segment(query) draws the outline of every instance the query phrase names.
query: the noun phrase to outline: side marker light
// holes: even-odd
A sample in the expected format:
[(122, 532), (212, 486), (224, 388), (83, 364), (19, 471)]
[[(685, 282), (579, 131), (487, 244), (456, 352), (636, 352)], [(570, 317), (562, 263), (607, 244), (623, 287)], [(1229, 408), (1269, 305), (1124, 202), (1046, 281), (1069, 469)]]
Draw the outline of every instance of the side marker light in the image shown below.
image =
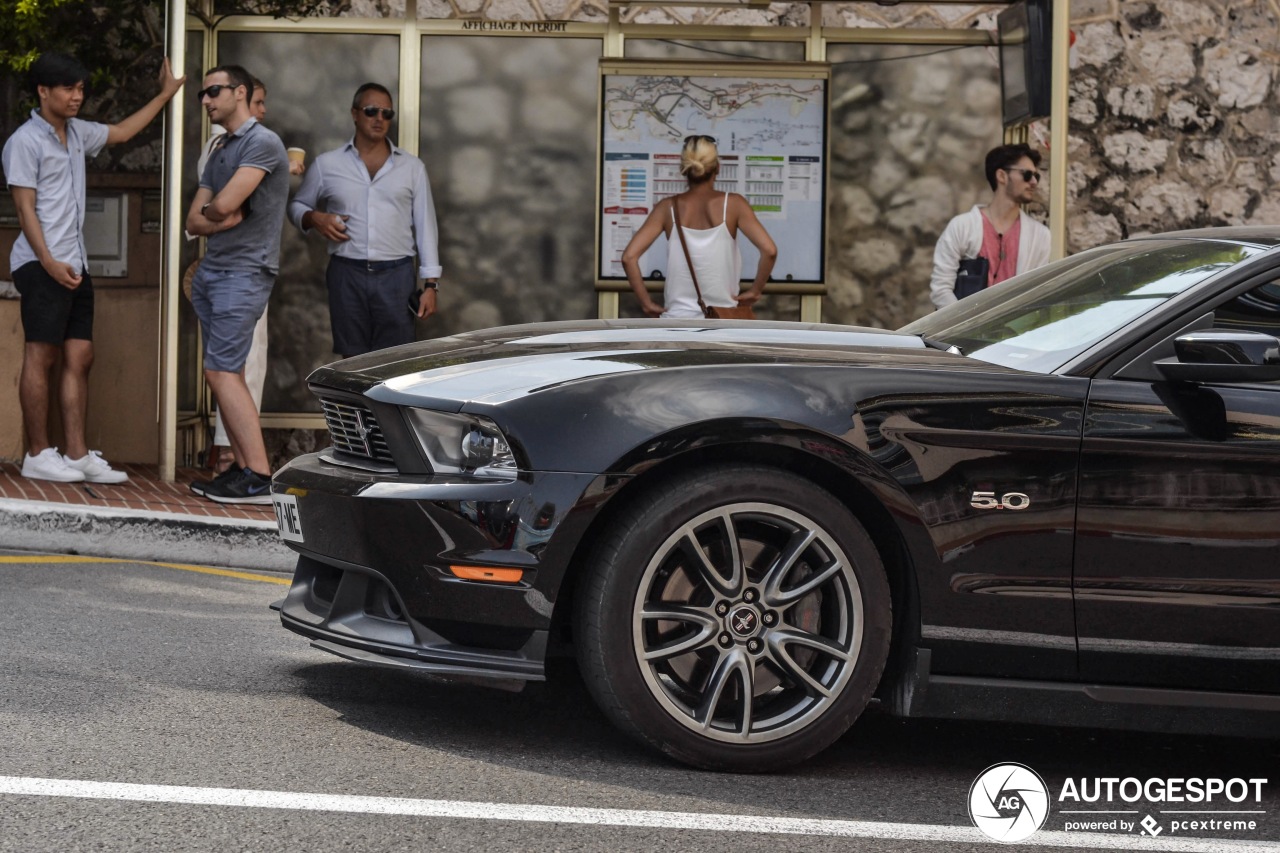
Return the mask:
[(465, 566), (451, 565), (449, 568), (453, 575), (461, 579), (474, 581), (510, 584), (519, 583), (523, 576), (523, 570), (519, 569), (475, 566)]

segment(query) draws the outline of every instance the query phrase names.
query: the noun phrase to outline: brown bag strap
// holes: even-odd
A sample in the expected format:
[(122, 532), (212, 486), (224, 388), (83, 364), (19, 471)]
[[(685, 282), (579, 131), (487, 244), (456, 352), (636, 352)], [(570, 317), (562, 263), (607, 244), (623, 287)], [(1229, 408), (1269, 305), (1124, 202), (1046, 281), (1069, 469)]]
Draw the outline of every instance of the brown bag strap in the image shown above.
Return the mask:
[(705, 316), (707, 312), (707, 306), (702, 297), (694, 268), (684, 235), (678, 210), (677, 196), (673, 196), (672, 201), (674, 223), (686, 260), (697, 297), (697, 301)]

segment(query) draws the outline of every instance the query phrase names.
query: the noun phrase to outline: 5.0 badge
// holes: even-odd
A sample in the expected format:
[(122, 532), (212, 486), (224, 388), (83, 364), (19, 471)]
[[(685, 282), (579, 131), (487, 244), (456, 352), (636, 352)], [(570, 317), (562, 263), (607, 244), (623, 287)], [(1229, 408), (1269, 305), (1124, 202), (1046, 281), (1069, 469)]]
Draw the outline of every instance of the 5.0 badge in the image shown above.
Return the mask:
[(1031, 502), (1027, 494), (1016, 492), (1010, 492), (999, 495), (992, 491), (974, 491), (971, 496), (970, 505), (976, 509), (993, 509), (1024, 510), (1029, 508)]

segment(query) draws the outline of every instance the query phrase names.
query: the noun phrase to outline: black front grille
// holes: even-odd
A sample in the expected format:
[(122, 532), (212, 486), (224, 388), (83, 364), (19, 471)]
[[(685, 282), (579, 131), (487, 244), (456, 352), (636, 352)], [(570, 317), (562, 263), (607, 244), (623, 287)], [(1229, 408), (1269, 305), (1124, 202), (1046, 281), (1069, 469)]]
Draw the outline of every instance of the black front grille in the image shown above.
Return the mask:
[(334, 449), (340, 452), (394, 465), (394, 460), (375, 416), (367, 407), (356, 403), (328, 398), (321, 398), (321, 403)]

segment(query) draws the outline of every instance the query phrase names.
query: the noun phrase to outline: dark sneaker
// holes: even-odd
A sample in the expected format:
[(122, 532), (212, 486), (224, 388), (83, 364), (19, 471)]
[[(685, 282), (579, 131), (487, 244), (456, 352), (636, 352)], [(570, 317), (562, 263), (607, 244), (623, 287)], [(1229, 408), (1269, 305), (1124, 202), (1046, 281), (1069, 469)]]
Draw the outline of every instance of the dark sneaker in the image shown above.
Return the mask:
[(217, 480), (211, 481), (204, 489), (204, 497), (219, 503), (234, 504), (271, 504), (271, 481), (248, 468), (242, 468), (236, 475), (221, 482)]
[(233, 466), (220, 473), (210, 480), (198, 480), (194, 481), (189, 484), (190, 491), (198, 496), (204, 497), (206, 488), (213, 483), (224, 483), (241, 476), (242, 470)]

